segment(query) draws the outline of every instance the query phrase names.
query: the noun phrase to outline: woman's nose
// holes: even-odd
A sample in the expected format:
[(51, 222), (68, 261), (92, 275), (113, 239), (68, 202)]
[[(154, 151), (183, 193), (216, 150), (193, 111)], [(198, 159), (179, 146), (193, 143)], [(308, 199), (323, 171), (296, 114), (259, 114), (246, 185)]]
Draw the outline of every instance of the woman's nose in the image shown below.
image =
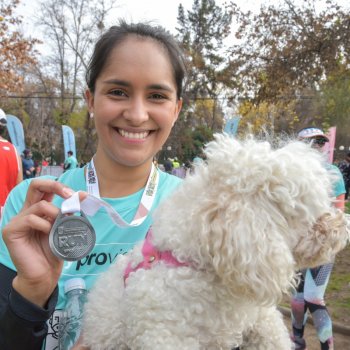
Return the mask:
[(133, 97), (130, 101), (128, 105), (126, 107), (124, 111), (124, 118), (131, 122), (134, 125), (139, 125), (148, 120), (149, 118), (147, 107), (147, 103), (143, 98), (139, 97)]

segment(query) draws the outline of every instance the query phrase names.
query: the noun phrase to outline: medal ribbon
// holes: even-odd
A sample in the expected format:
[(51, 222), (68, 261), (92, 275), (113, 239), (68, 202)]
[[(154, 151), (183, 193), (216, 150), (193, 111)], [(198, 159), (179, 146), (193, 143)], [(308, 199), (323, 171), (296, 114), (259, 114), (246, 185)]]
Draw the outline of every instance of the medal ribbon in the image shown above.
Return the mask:
[(86, 176), (86, 180), (88, 196), (80, 204), (79, 197), (79, 192), (74, 193), (71, 197), (62, 202), (61, 211), (64, 214), (78, 212), (82, 210), (87, 216), (94, 216), (100, 208), (105, 208), (108, 214), (115, 224), (121, 227), (129, 227), (141, 225), (146, 218), (153, 204), (157, 190), (159, 181), (159, 174), (152, 161), (152, 168), (138, 208), (134, 218), (131, 223), (127, 223), (111, 205), (103, 201), (100, 197), (98, 185), (98, 180), (93, 161), (93, 158), (87, 166)]

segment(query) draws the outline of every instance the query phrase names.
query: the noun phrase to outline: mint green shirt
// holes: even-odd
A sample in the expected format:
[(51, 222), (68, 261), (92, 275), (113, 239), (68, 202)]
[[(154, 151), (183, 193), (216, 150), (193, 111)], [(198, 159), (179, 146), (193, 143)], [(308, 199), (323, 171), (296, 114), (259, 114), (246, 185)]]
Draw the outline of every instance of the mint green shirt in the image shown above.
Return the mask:
[(343, 177), (339, 169), (339, 168), (334, 165), (328, 163), (327, 168), (332, 174), (334, 174), (336, 179), (334, 180), (333, 185), (333, 193), (334, 197), (338, 197), (339, 195), (347, 193), (346, 192), (345, 185)]
[[(183, 181), (177, 177), (158, 170), (159, 174), (159, 181), (157, 193), (151, 210), (147, 217), (141, 225), (137, 226), (121, 228), (115, 225), (103, 208), (98, 211), (93, 217), (89, 217), (89, 220), (96, 232), (96, 245), (89, 255), (79, 261), (73, 262), (69, 262), (65, 261), (62, 273), (58, 283), (59, 287), (59, 296), (56, 310), (51, 318), (48, 322), (49, 330), (44, 349), (53, 349), (57, 341), (58, 322), (61, 316), (61, 311), (65, 305), (64, 284), (68, 279), (75, 277), (80, 277), (84, 279), (88, 290), (92, 287), (97, 277), (106, 270), (115, 260), (119, 254), (124, 254), (131, 250), (136, 243), (143, 240), (152, 223), (152, 214), (154, 210), (161, 202), (165, 198)], [(13, 189), (6, 202), (2, 218), (1, 229), (8, 223), (8, 221), (20, 211), (23, 205), (29, 185), (31, 180), (25, 180)], [(102, 198), (108, 203), (117, 211), (126, 222), (130, 222), (133, 220), (143, 193), (143, 189), (133, 194), (125, 197), (113, 199), (111, 198)], [(61, 175), (59, 181), (76, 191), (80, 190), (87, 191), (84, 173), (84, 168), (75, 168)], [(13, 270), (16, 270), (1, 236), (0, 237), (0, 263)], [(55, 196), (53, 203), (59, 208), (63, 200), (60, 196)], [(45, 178), (53, 178), (49, 176)]]
[(71, 170), (76, 168), (78, 167), (78, 163), (77, 159), (73, 156), (68, 156), (70, 157), (67, 157), (64, 163), (64, 167), (65, 171)]

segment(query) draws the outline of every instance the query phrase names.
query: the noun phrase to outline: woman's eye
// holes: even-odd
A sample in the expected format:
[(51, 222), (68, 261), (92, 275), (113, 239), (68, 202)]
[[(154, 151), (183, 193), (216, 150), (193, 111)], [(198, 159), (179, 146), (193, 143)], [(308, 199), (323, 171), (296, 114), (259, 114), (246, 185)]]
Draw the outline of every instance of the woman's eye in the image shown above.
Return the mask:
[(151, 95), (151, 98), (154, 99), (165, 99), (166, 97), (164, 95), (156, 93), (155, 93)]
[(118, 96), (122, 97), (126, 96), (126, 94), (123, 90), (117, 89), (115, 89), (111, 91), (108, 93), (114, 96)]

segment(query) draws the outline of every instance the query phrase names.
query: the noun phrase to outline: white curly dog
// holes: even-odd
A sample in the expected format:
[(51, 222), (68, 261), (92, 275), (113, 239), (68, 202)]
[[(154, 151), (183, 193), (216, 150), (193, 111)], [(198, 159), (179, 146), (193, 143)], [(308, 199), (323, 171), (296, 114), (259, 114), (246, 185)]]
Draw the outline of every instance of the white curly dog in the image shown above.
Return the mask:
[(289, 334), (276, 307), (283, 294), (289, 292), (295, 281), (295, 272), (298, 268), (316, 266), (329, 260), (347, 244), (348, 236), (344, 215), (332, 208), (331, 186), (333, 177), (324, 165), (322, 155), (301, 142), (292, 141), (275, 150), (268, 142), (250, 139), (240, 142), (225, 134), (218, 134), (205, 150), (207, 160), (196, 167), (194, 174), (188, 176), (178, 190), (157, 209), (154, 219), (153, 232), (129, 253), (118, 258), (116, 262), (97, 282), (90, 294), (86, 309), (83, 333), (84, 344), (94, 350), (108, 349), (183, 350), (231, 349), (238, 346), (242, 349), (280, 350), (291, 349)]

